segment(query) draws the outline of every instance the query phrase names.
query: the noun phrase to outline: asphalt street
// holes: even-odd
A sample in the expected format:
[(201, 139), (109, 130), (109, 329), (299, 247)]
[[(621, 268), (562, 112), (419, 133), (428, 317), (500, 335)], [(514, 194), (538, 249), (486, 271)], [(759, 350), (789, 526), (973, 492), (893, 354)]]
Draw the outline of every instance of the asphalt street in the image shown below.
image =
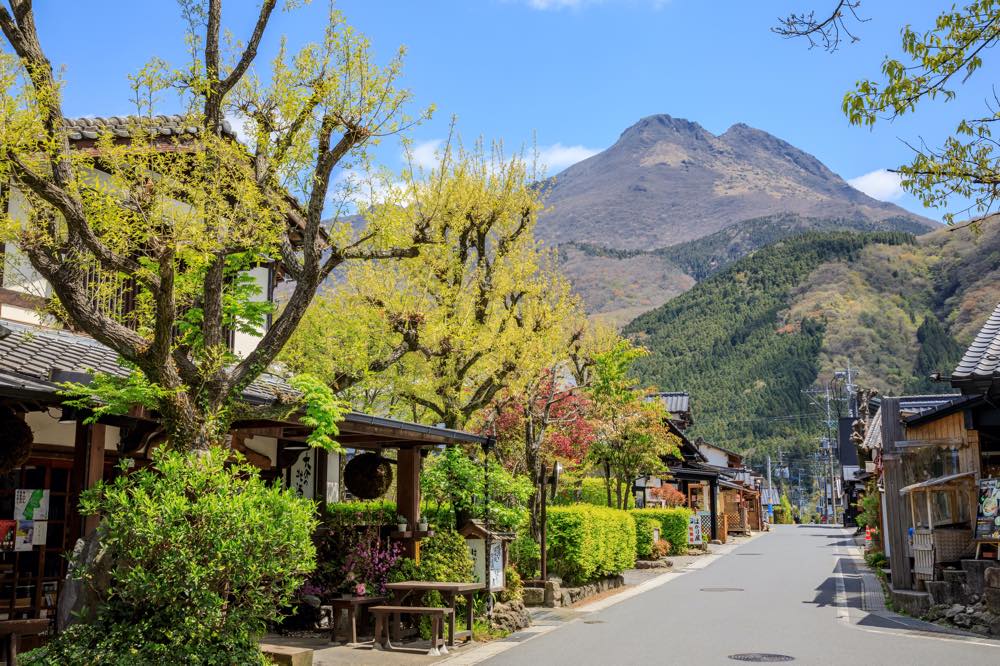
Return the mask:
[(735, 664), (734, 655), (772, 654), (790, 657), (802, 664), (918, 664), (923, 665), (1000, 664), (1000, 641), (929, 632), (932, 627), (885, 611), (865, 612), (862, 602), (863, 591), (859, 553), (851, 537), (853, 531), (831, 526), (776, 526), (773, 530), (741, 546), (703, 568), (678, 575), (662, 585), (597, 612), (586, 614), (549, 632), (526, 640), (484, 663), (499, 665), (510, 664)]

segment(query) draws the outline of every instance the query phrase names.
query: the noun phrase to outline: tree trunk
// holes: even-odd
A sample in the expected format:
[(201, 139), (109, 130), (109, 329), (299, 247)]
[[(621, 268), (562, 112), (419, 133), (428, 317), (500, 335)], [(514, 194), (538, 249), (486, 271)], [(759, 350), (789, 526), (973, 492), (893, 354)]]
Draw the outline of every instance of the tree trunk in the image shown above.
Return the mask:
[(606, 459), (603, 463), (606, 492), (606, 499), (608, 508), (612, 507), (611, 482), (610, 462)]
[(615, 476), (615, 492), (617, 508), (622, 510), (622, 482), (619, 476)]

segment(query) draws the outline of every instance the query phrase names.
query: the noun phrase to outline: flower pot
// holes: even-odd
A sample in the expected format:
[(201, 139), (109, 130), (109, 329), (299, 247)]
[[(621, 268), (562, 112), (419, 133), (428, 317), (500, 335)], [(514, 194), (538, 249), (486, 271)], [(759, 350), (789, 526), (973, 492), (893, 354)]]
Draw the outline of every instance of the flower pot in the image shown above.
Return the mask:
[(407, 523), (398, 523), (397, 526), (399, 532), (406, 532), (407, 530)]
[(427, 532), (428, 530), (428, 523), (426, 522), (422, 522), (418, 524), (418, 531), (423, 532)]

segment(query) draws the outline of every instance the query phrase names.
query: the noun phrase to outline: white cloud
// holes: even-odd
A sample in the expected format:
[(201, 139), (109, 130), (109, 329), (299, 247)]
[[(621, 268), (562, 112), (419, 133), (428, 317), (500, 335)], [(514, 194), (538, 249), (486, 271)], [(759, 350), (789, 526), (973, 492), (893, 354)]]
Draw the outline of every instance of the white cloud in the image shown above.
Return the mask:
[(417, 143), (412, 146), (410, 153), (414, 165), (428, 171), (438, 166), (441, 158), (441, 150), (444, 143), (443, 139), (435, 139)]
[(875, 199), (883, 201), (894, 201), (899, 199), (903, 196), (904, 192), (901, 186), (901, 176), (884, 169), (879, 169), (851, 179), (847, 181), (851, 186)]
[(585, 147), (581, 145), (565, 146), (560, 143), (556, 143), (548, 146), (538, 148), (538, 160), (543, 171), (550, 173), (558, 172), (574, 164), (597, 154), (600, 150)]

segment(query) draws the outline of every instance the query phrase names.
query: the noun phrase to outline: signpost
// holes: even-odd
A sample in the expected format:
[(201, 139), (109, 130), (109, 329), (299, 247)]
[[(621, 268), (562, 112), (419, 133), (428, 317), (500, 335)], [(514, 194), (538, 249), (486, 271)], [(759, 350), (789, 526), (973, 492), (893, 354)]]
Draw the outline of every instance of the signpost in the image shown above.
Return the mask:
[(688, 545), (699, 545), (703, 543), (702, 525), (701, 516), (698, 514), (694, 514), (689, 517), (688, 530)]

